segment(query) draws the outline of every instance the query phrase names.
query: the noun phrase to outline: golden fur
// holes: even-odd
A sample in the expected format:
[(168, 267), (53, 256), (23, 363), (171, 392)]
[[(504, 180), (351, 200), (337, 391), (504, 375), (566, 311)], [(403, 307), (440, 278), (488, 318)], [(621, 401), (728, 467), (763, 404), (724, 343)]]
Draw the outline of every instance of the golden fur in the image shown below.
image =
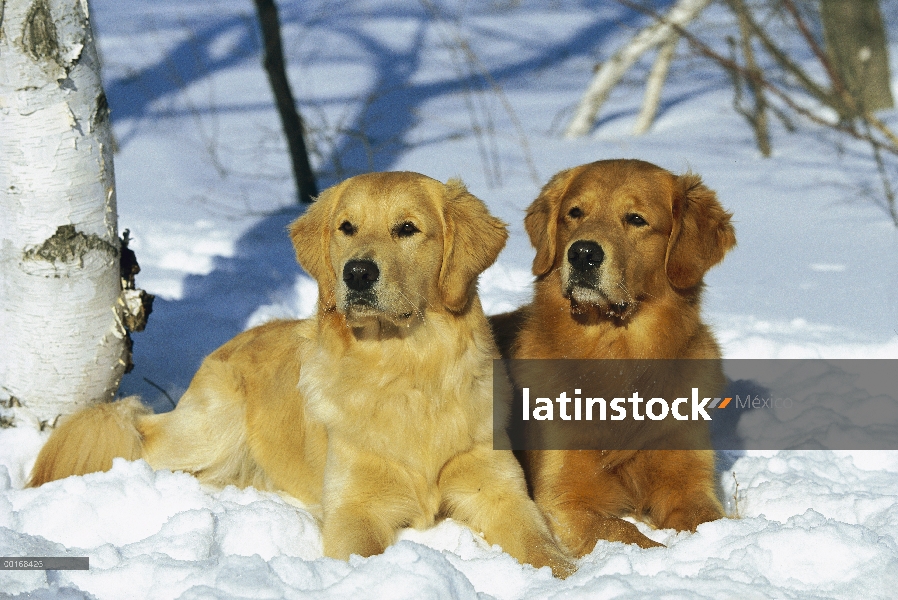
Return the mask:
[(507, 238), (506, 228), (457, 180), (444, 184), (415, 173), (382, 173), (356, 176), (328, 190), (289, 228), (299, 262), (320, 284), (317, 316), (309, 320), (272, 322), (240, 334), (207, 357), (173, 412), (148, 415), (135, 399), (90, 408), (69, 418), (52, 435), (33, 469), (31, 486), (69, 475), (109, 469), (113, 455), (146, 459), (153, 468), (189, 471), (207, 484), (248, 486), (285, 492), (307, 504), (322, 520), (324, 553), (335, 558), (381, 553), (403, 526), (426, 527), (445, 515), (464, 523), (523, 562), (550, 567), (556, 575), (567, 575), (573, 568), (555, 544), (547, 523), (527, 493), (522, 471), (511, 452), (493, 450), (492, 359), (499, 356), (475, 290), (477, 276), (496, 259)]
[[(703, 275), (736, 243), (730, 216), (696, 174), (676, 176), (650, 163), (632, 160), (606, 160), (580, 166), (555, 174), (526, 212), (525, 227), (536, 250), (532, 273), (537, 276), (533, 303), (513, 313), (493, 317), (492, 324), (504, 356), (522, 358), (641, 359), (706, 359), (695, 363), (701, 371), (687, 375), (674, 369), (656, 392), (659, 397), (675, 398), (701, 378), (702, 389), (720, 391), (725, 381), (719, 366), (720, 348), (699, 315)], [(699, 523), (723, 517), (714, 479), (714, 456), (711, 450), (548, 450), (524, 452), (523, 459), (534, 497), (567, 550), (578, 557), (591, 551), (599, 539), (635, 543), (645, 547), (658, 546), (620, 516), (634, 515), (658, 527), (693, 531)], [(710, 448), (707, 427), (696, 424), (669, 432), (665, 442), (672, 448)], [(582, 266), (585, 248), (594, 253), (593, 266), (573, 267), (578, 260)], [(621, 447), (638, 447), (643, 438), (635, 437)], [(632, 430), (622, 435), (640, 436), (646, 433)]]

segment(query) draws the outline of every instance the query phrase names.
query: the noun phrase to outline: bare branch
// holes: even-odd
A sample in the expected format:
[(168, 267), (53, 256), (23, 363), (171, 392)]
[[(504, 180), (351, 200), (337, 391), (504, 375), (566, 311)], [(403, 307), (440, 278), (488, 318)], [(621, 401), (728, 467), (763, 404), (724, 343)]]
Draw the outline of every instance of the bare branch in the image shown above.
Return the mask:
[(836, 98), (812, 79), (803, 68), (789, 58), (787, 54), (775, 44), (766, 31), (753, 17), (750, 11), (746, 10), (744, 17), (753, 34), (761, 42), (765, 49), (784, 70), (796, 78), (801, 86), (823, 104), (839, 110), (838, 103)]
[(754, 129), (758, 147), (763, 156), (767, 157), (771, 155), (770, 138), (766, 111), (767, 105), (763, 87), (758, 84), (758, 80), (761, 76), (761, 72), (756, 63), (752, 43), (752, 30), (749, 20), (749, 12), (744, 0), (730, 0), (731, 6), (738, 17), (740, 32), (740, 44), (745, 63), (745, 67), (753, 76), (746, 79), (748, 87), (754, 99), (754, 106), (752, 111), (746, 114), (747, 119)]

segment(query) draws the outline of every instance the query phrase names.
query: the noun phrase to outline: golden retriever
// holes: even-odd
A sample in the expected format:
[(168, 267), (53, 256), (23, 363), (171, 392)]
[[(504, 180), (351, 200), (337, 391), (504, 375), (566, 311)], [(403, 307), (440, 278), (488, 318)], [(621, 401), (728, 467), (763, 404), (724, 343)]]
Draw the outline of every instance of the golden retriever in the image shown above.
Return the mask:
[[(504, 356), (517, 358), (640, 359), (706, 359), (692, 362), (695, 368), (670, 367), (657, 394), (677, 394), (701, 380), (702, 390), (721, 391), (725, 381), (719, 362), (720, 350), (712, 334), (699, 315), (704, 272), (720, 261), (736, 241), (730, 217), (711, 192), (694, 173), (677, 176), (650, 163), (634, 160), (605, 160), (561, 171), (552, 178), (526, 212), (525, 227), (537, 252), (532, 267), (536, 278), (534, 302), (513, 313), (493, 317), (491, 321)], [(652, 448), (667, 447), (679, 450), (637, 450), (650, 434), (633, 428), (610, 429), (618, 436), (616, 450), (533, 450), (522, 454), (534, 498), (567, 551), (578, 557), (591, 551), (599, 539), (638, 544), (643, 547), (659, 546), (621, 516), (633, 515), (658, 527), (692, 531), (701, 523), (725, 516), (716, 494), (714, 462), (707, 427), (701, 422), (662, 431), (670, 438), (654, 441)], [(554, 434), (530, 425), (528, 441)]]
[(400, 172), (359, 175), (329, 189), (289, 229), (299, 262), (319, 284), (317, 315), (309, 320), (274, 322), (243, 332), (207, 357), (173, 412), (149, 415), (136, 398), (90, 408), (73, 416), (56, 429), (38, 457), (30, 484), (36, 485), (65, 476), (109, 469), (113, 457), (143, 458), (155, 469), (183, 470), (210, 484), (248, 486), (283, 492), (305, 503), (321, 518), (324, 554), (341, 559), (382, 553), (402, 527), (426, 528), (443, 516), (459, 520), (519, 560), (540, 567), (548, 565), (559, 577), (571, 573), (572, 565), (558, 547), (544, 518), (527, 493), (523, 472), (510, 451), (493, 451), (493, 359), (499, 356), (475, 289), (478, 275), (494, 261), (507, 240), (506, 227), (456, 179), (444, 184), (417, 173)]

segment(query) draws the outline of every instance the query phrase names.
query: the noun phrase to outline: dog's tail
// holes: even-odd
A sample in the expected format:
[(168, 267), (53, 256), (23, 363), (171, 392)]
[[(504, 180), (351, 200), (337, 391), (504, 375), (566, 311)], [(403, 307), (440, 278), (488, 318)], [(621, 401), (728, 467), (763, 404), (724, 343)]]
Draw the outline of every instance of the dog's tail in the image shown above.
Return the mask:
[(151, 411), (135, 395), (115, 402), (99, 404), (82, 410), (66, 418), (53, 432), (39, 454), (30, 476), (27, 487), (36, 487), (44, 483), (70, 476), (110, 470), (113, 458), (120, 457), (130, 460), (142, 458), (142, 436), (138, 428), (138, 419)]

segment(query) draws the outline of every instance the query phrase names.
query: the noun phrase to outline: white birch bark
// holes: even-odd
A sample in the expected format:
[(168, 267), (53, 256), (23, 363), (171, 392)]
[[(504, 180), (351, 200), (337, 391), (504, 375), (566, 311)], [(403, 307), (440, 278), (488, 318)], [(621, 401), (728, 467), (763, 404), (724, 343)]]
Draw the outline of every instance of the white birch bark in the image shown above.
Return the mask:
[(634, 126), (634, 135), (641, 135), (647, 132), (656, 116), (664, 83), (670, 68), (680, 36), (677, 32), (673, 32), (668, 40), (662, 44), (647, 80), (643, 104)]
[(571, 138), (580, 137), (588, 133), (592, 127), (601, 106), (605, 101), (613, 88), (621, 79), (627, 71), (646, 51), (668, 40), (676, 31), (676, 25), (681, 27), (692, 21), (712, 0), (679, 0), (671, 9), (665, 18), (650, 25), (642, 30), (598, 69), (589, 85), (565, 131), (565, 137)]
[(126, 353), (119, 267), (119, 245), (108, 108), (100, 80), (99, 65), (89, 25), (87, 0), (0, 0), (0, 383), (6, 396), (14, 397), (47, 424), (91, 402), (111, 400), (124, 370)]

